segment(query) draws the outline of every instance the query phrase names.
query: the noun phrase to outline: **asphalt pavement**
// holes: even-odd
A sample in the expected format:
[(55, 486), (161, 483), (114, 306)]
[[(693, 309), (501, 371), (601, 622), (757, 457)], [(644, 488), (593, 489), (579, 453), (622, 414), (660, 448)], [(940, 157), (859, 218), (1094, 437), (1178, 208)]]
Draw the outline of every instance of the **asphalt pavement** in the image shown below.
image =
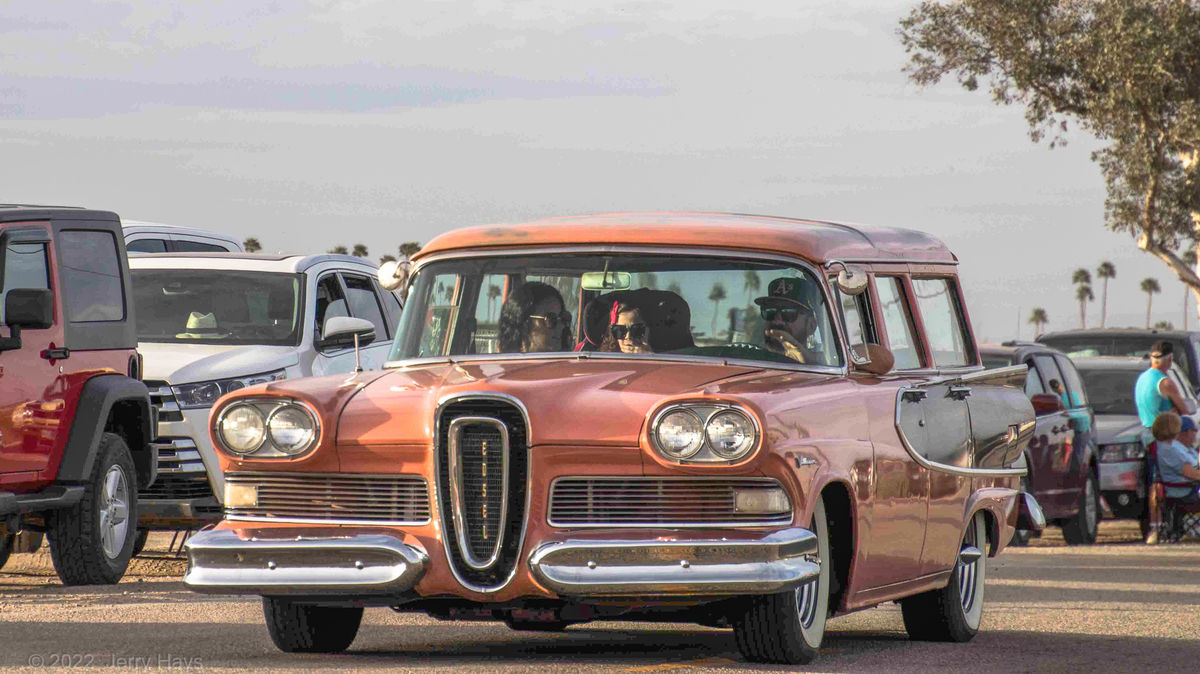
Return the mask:
[[(178, 582), (186, 564), (168, 551), (170, 536), (153, 536), (148, 555), (135, 561), (124, 581), (118, 585), (65, 588), (58, 584), (46, 552), (13, 556), (0, 575), (0, 670), (103, 669), (134, 671), (233, 669), (255, 671), (404, 670), (614, 672), (713, 671), (797, 671), (786, 667), (750, 665), (740, 659), (730, 631), (690, 625), (604, 622), (573, 626), (558, 634), (514, 632), (498, 622), (442, 622), (423, 616), (369, 608), (352, 649), (340, 655), (291, 655), (278, 652), (269, 640), (257, 599), (195, 596)], [(1041, 672), (1048, 671), (1179, 672), (1200, 671), (1200, 543), (1146, 546), (1137, 540), (1136, 524), (1104, 522), (1100, 545), (1068, 548), (1053, 530), (1027, 549), (1011, 549), (988, 563), (984, 623), (980, 634), (968, 645), (910, 642), (905, 635), (898, 606), (889, 604), (831, 620), (819, 660), (804, 670), (824, 672)]]

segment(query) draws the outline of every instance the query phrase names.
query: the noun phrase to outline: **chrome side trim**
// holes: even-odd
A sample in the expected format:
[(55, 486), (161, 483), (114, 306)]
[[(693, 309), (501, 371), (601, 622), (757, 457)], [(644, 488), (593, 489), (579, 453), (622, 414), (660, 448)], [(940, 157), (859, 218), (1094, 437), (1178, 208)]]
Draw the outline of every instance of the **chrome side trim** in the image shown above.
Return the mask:
[[(533, 434), (528, 410), (520, 400), (513, 396), (502, 392), (478, 391), (474, 392), (445, 395), (439, 399), (434, 414), (434, 466), (433, 495), (434, 513), (441, 519), (439, 486), (437, 476), (440, 469), (440, 452), (436, 451), (436, 444), (440, 439), (440, 421), (443, 409), (450, 403), (468, 400), (495, 400), (508, 403), (516, 407), (523, 417), (526, 431), (526, 450), (529, 454), (526, 481), (526, 490), (525, 513), (518, 542), (518, 561), (503, 582), (496, 586), (490, 587), (478, 586), (462, 578), (452, 563), (448, 565), (454, 577), (464, 588), (481, 593), (494, 593), (506, 587), (514, 578), (519, 567), (519, 556), (523, 550), (528, 526), (532, 488), (532, 456), (530, 440)], [(442, 540), (447, 560), (452, 558), (449, 538), (443, 534)], [(450, 523), (443, 522), (443, 527)]]
[[(968, 477), (1004, 477), (1025, 475), (1029, 471), (1025, 468), (1001, 469), (987, 469), (965, 468), (931, 461), (922, 456), (910, 443), (901, 424), (901, 416), (902, 398), (905, 392), (927, 386), (931, 382), (923, 382), (899, 387), (896, 393), (894, 405), (894, 426), (902, 445), (912, 458), (921, 466), (928, 469), (946, 473)], [(944, 380), (938, 383), (947, 383)]]
[[(457, 417), (450, 424), (448, 431), (448, 474), (454, 518), (453, 526), (460, 551), (465, 563), (474, 569), (485, 570), (495, 564), (501, 552), (506, 524), (509, 478), (509, 443), (507, 427), (501, 420), (489, 417)], [(501, 437), (501, 482), (500, 523), (495, 542), (488, 557), (481, 559), (475, 556), (467, 531), (468, 524), (463, 486), (464, 476), (460, 444), (463, 427), (468, 424), (482, 424), (491, 426), (499, 430)], [(487, 488), (486, 480), (482, 486), (484, 499)], [(486, 527), (486, 505), (483, 526)], [(484, 468), (486, 472), (486, 447)]]
[(714, 539), (665, 541), (657, 540), (570, 540), (542, 545), (529, 558), (530, 571), (542, 585), (562, 596), (613, 597), (713, 596), (775, 593), (790, 590), (816, 577), (820, 572), (821, 561), (816, 558), (818, 543), (815, 534), (803, 528), (788, 528), (763, 535), (759, 538), (734, 540)]
[(429, 558), (424, 551), (390, 535), (374, 534), (347, 535), (334, 528), (283, 539), (240, 538), (236, 532), (228, 530), (210, 530), (197, 533), (184, 545), (188, 556), (188, 569), (183, 582), (193, 591), (211, 593), (266, 595), (397, 594), (410, 590), (425, 573)]

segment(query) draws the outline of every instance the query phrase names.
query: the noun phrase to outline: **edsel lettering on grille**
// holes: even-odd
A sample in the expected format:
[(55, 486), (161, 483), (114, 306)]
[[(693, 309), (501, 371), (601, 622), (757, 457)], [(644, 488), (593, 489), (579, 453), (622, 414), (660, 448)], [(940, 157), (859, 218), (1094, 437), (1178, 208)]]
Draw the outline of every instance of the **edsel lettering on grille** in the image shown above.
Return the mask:
[(408, 263), (381, 268), (381, 281), (407, 299), (389, 361), (382, 371), (271, 382), (227, 394), (214, 406), (209, 426), (226, 476), (223, 520), (190, 539), (187, 584), (199, 592), (261, 594), (272, 639), (286, 651), (344, 651), (355, 637), (364, 606), (426, 612), (440, 618), (502, 620), (517, 630), (557, 630), (589, 620), (663, 620), (732, 628), (743, 655), (757, 662), (806, 663), (816, 656), (828, 617), (898, 599), (912, 638), (966, 641), (978, 631), (984, 603), (984, 557), (999, 554), (1017, 529), (1044, 526), (1037, 502), (1018, 488), (1035, 415), (1023, 391), (1025, 365), (983, 372), (952, 252), (922, 232), (770, 217), (713, 214), (653, 213), (576, 217), (457, 230), (435, 238)]

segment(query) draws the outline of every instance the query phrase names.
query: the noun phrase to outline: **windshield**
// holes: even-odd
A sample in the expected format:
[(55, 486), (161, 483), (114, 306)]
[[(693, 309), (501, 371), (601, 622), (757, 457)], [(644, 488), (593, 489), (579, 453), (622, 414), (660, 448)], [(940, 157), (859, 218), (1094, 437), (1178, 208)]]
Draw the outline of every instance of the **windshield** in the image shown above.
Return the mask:
[(823, 294), (816, 278), (806, 270), (781, 264), (711, 257), (626, 254), (559, 254), (462, 259), (434, 262), (420, 268), (412, 283), (390, 359), (479, 354), (557, 352), (613, 352), (641, 358), (664, 353), (839, 367), (843, 363)]
[(138, 337), (139, 341), (241, 345), (298, 345), (300, 340), (300, 276), (295, 274), (202, 269), (136, 269), (131, 271)]
[(1101, 370), (1080, 368), (1078, 372), (1082, 377), (1092, 407), (1095, 413), (1101, 415), (1138, 415), (1134, 396), (1134, 391), (1137, 379), (1142, 372), (1141, 370)]

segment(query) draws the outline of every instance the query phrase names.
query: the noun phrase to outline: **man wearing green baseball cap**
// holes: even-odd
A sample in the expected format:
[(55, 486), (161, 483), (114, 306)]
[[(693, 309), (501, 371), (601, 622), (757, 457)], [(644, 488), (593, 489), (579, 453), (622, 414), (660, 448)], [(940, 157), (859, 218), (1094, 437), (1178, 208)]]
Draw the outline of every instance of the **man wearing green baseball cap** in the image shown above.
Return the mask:
[(814, 307), (819, 305), (819, 296), (808, 279), (794, 277), (780, 277), (768, 283), (767, 294), (754, 300), (759, 305), (761, 315), (766, 324), (764, 331), (764, 342), (767, 349), (806, 364), (826, 365), (825, 358), (821, 352), (810, 347), (809, 341), (818, 327)]

